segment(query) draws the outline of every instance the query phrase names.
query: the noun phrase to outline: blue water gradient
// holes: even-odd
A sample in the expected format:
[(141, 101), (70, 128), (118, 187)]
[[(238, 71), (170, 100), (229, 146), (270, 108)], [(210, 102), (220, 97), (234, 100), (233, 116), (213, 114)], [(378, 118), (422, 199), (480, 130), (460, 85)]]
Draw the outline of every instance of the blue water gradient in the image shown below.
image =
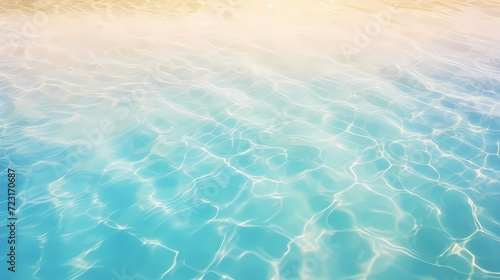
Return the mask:
[(178, 46), (179, 51), (151, 62), (148, 50), (111, 51), (95, 50), (91, 58), (61, 57), (62, 61), (26, 56), (3, 60), (0, 71), (1, 177), (5, 178), (7, 167), (17, 170), (17, 272), (12, 274), (6, 270), (6, 190), (0, 190), (0, 249), (0, 279), (103, 280), (157, 279), (244, 280), (284, 279), (451, 280), (500, 279), (500, 66), (497, 56), (475, 61), (473, 54), (463, 53), (462, 61), (433, 58), (433, 53), (420, 54), (413, 63), (399, 64), (387, 61), (366, 67), (362, 57), (352, 56), (350, 62), (329, 60), (329, 66), (316, 73), (302, 73), (279, 66), (258, 72), (233, 49), (207, 44), (196, 48)]
[[(461, 93), (469, 102), (438, 92), (408, 86), (411, 76), (406, 72), (397, 78), (380, 80), (390, 93), (363, 85), (345, 85), (339, 89), (332, 80), (320, 79), (303, 83), (283, 78), (270, 81), (254, 81), (252, 88), (234, 84), (219, 91), (194, 89), (157, 84), (157, 93), (142, 101), (118, 105), (119, 85), (109, 95), (73, 96), (64, 103), (47, 103), (44, 117), (19, 117), (17, 112), (2, 111), (8, 122), (4, 127), (2, 148), (6, 153), (2, 161), (18, 171), (19, 228), (18, 233), (19, 279), (273, 279), (386, 279), (497, 279), (500, 272), (499, 207), (498, 189), (500, 118), (474, 105), (476, 99), (492, 107), (498, 106), (498, 99), (464, 89)], [(42, 103), (45, 84), (29, 93)], [(81, 140), (62, 141), (72, 129)], [(304, 102), (294, 102), (289, 96), (301, 95)], [(81, 118), (82, 125), (72, 125), (72, 118)], [(109, 112), (123, 110), (124, 119)], [(58, 111), (71, 117), (50, 116)], [(6, 109), (17, 100), (7, 98)]]

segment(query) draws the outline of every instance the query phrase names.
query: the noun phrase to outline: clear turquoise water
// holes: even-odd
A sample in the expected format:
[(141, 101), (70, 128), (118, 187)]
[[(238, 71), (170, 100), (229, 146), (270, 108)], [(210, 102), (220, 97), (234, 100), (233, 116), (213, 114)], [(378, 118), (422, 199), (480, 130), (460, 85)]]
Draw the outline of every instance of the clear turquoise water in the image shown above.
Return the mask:
[(423, 280), (500, 279), (500, 91), (498, 55), (478, 62), (463, 53), (462, 61), (438, 60), (428, 53), (416, 58), (418, 62), (401, 65), (385, 61), (369, 69), (361, 67), (355, 59), (351, 64), (332, 61), (320, 74), (302, 73), (277, 67), (259, 73), (240, 60), (241, 53), (207, 44), (194, 51), (182, 46), (172, 59), (154, 57), (154, 51), (96, 51), (91, 58), (70, 57), (54, 64), (47, 56), (3, 57), (0, 70), (1, 160), (2, 179), (8, 166), (18, 173), (18, 270), (14, 275), (5, 270), (6, 197), (1, 190), (1, 279), (117, 279), (199, 279), (206, 280), (317, 279)]

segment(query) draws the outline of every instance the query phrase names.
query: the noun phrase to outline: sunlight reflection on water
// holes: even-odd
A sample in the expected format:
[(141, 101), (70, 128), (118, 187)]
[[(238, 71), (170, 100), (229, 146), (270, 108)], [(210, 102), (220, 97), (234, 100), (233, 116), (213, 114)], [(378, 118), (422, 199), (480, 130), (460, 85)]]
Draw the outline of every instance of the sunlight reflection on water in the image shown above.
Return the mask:
[(14, 165), (19, 173), (20, 259), (17, 279), (449, 279), (500, 279), (499, 175), (500, 163), (499, 38), (495, 35), (500, 26), (498, 5), (487, 1), (480, 4), (434, 2), (302, 1), (220, 1), (68, 1), (58, 5), (32, 1), (0, 5), (4, 18), (0, 32), (8, 41), (1, 46), (0, 62), (1, 117), (6, 120), (2, 132), (2, 166)]

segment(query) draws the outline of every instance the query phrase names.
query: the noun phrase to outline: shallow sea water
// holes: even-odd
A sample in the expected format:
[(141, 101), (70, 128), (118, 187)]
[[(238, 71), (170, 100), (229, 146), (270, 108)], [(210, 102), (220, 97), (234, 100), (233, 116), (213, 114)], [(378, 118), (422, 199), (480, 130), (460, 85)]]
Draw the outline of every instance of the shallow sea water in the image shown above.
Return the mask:
[(63, 1), (62, 5), (31, 1), (0, 5), (2, 14), (0, 63), (1, 169), (15, 168), (18, 178), (17, 273), (6, 271), (6, 190), (0, 190), (1, 279), (110, 279), (123, 280), (156, 279), (245, 280), (310, 279), (431, 280), (500, 279), (500, 37), (500, 5), (494, 1), (472, 2), (401, 2), (395, 3), (360, 1), (142, 1)]

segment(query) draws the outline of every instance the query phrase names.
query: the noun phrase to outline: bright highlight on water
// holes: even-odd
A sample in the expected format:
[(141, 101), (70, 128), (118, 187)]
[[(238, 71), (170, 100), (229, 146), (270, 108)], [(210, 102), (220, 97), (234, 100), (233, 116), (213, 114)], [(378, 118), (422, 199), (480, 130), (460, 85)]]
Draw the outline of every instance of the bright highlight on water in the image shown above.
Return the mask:
[(256, 1), (67, 1), (56, 3), (41, 1), (17, 1), (1, 3), (0, 102), (1, 127), (0, 250), (0, 279), (101, 280), (157, 279), (312, 280), (344, 279), (395, 280), (461, 280), (500, 279), (500, 37), (500, 5), (492, 0), (475, 3), (422, 1)]

